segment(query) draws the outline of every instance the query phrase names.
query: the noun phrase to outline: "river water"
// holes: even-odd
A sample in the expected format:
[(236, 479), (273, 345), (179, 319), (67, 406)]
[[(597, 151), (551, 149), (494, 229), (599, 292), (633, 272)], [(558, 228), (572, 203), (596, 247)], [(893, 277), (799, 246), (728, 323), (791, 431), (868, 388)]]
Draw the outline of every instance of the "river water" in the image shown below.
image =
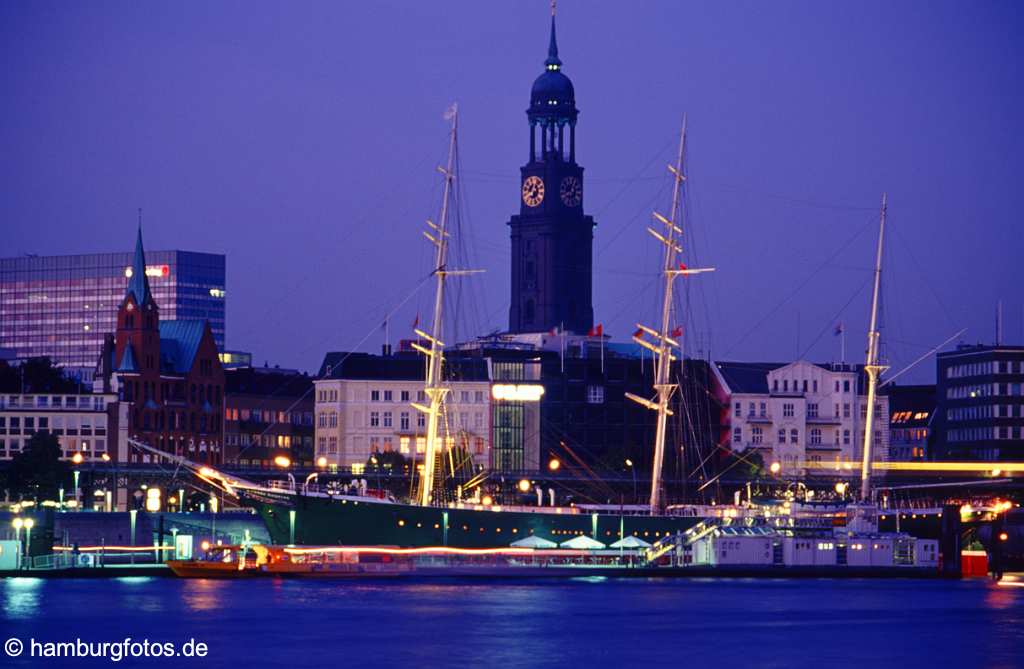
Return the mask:
[[(593, 666), (732, 667), (985, 668), (1024, 667), (1024, 587), (1000, 586), (984, 580), (953, 582), (910, 580), (586, 579), (552, 582), (357, 582), (278, 580), (219, 581), (140, 577), (104, 580), (0, 579), (0, 642), (14, 637), (25, 648), (16, 661), (0, 653), (0, 666), (77, 667), (105, 666), (314, 667), (518, 667)], [(183, 644), (191, 639), (207, 645), (206, 657), (151, 658), (103, 659), (29, 657), (32, 640), (44, 654), (46, 642), (122, 642), (126, 639)]]

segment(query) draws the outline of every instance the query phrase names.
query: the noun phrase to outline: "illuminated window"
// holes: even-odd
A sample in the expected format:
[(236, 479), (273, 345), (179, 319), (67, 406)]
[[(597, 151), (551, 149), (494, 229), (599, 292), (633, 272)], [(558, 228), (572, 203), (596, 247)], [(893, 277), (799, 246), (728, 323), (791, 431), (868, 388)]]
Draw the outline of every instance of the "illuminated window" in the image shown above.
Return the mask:
[(595, 385), (587, 386), (587, 402), (590, 404), (604, 404), (605, 392), (604, 386)]
[(410, 454), (410, 437), (400, 437), (399, 442), (400, 452), (403, 454)]

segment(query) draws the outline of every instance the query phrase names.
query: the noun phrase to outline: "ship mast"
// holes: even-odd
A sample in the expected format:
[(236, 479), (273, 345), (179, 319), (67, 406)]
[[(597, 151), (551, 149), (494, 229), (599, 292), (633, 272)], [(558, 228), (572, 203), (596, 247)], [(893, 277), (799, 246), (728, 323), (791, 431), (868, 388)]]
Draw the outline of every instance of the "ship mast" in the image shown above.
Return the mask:
[(446, 166), (437, 168), (444, 178), (443, 199), (438, 223), (427, 220), (429, 230), (422, 233), (436, 248), (436, 258), (433, 273), (436, 279), (435, 299), (431, 333), (427, 333), (419, 329), (413, 329), (418, 337), (429, 342), (429, 349), (413, 342), (412, 347), (427, 356), (425, 393), (429, 401), (429, 406), (413, 402), (412, 406), (427, 415), (427, 429), (423, 468), (417, 492), (417, 502), (424, 507), (430, 505), (438, 450), (438, 429), (445, 399), (450, 390), (443, 383), (444, 344), (442, 338), (444, 290), (447, 277), (479, 273), (484, 270), (453, 270), (448, 267), (448, 243), (450, 236), (448, 228), (456, 166), (458, 115), (457, 106), (454, 102), (444, 117), (451, 122), (449, 149)]
[(413, 403), (414, 407), (427, 415), (427, 431), (423, 467), (417, 494), (418, 504), (428, 506), (431, 501), (437, 446), (439, 420), (445, 398), (449, 390), (442, 382), (443, 354), (442, 327), (444, 291), (446, 278), (449, 273), (447, 269), (449, 204), (454, 176), (454, 165), (457, 146), (457, 106), (453, 104), (446, 116), (451, 122), (449, 149), (446, 167), (437, 167), (444, 178), (443, 196), (439, 220), (437, 224), (427, 220), (430, 230), (423, 233), (436, 248), (436, 258), (433, 272), (436, 279), (435, 299), (431, 332), (428, 334), (416, 328), (415, 333), (430, 344), (429, 349), (416, 344), (412, 346), (427, 356), (425, 393), (429, 401), (429, 406)]
[[(673, 414), (668, 404), (679, 385), (670, 382), (671, 362), (677, 359), (671, 352), (673, 347), (680, 348), (671, 329), (674, 279), (679, 276), (713, 271), (714, 268), (690, 269), (680, 262), (683, 216), (681, 199), (683, 183), (686, 179), (684, 172), (684, 157), (686, 134), (686, 118), (684, 114), (676, 163), (667, 167), (673, 178), (672, 208), (668, 218), (656, 212), (652, 216), (666, 228), (664, 234), (651, 227), (647, 228), (648, 232), (664, 245), (663, 277), (664, 281), (660, 328), (656, 330), (638, 323), (638, 333), (632, 338), (636, 343), (653, 352), (656, 357), (655, 384), (656, 397), (654, 401), (626, 392), (627, 397), (652, 410), (657, 411), (657, 419), (649, 506), (652, 514), (660, 512), (663, 506), (662, 474), (668, 416)], [(644, 335), (650, 335), (654, 339), (654, 343), (647, 341)]]
[(885, 193), (883, 193), (880, 214), (880, 224), (875, 265), (872, 302), (865, 372), (868, 378), (868, 390), (861, 474), (861, 501), (866, 502), (870, 501), (871, 449), (873, 438), (874, 409), (878, 378), (889, 367), (879, 364), (879, 344), (880, 334), (877, 328), (877, 317), (880, 288), (883, 247), (887, 202)]

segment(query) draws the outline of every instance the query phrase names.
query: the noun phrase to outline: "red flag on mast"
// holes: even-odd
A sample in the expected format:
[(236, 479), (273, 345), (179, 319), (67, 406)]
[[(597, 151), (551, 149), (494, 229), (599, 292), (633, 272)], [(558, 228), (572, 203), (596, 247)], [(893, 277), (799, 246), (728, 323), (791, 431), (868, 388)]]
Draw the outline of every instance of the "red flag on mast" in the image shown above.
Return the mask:
[(637, 337), (638, 338), (643, 336), (644, 332), (645, 331), (641, 328), (640, 328), (633, 333), (633, 337)]
[(678, 326), (671, 331), (671, 336), (674, 337), (678, 337), (682, 335), (683, 334), (683, 330), (682, 326)]

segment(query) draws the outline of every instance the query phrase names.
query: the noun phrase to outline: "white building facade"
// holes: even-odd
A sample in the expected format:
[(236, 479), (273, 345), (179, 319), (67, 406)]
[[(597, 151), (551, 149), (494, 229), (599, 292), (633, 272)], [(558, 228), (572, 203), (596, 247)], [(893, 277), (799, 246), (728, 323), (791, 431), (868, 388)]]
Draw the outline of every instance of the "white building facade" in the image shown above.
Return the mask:
[(15, 394), (0, 394), (0, 460), (9, 460), (21, 452), (32, 435), (38, 432), (48, 432), (57, 437), (61, 447), (62, 458), (70, 460), (78, 453), (83, 461), (127, 461), (127, 403), (119, 402), (116, 394), (82, 394), (52, 393)]
[[(333, 361), (329, 354), (315, 384), (315, 456), (318, 462), (329, 467), (360, 470), (373, 454), (397, 452), (410, 460), (422, 460), (426, 444), (426, 415), (412, 404), (428, 405), (424, 390), (422, 358), (401, 356), (390, 357), (348, 354)], [(491, 447), (491, 385), (487, 377), (486, 364), (468, 366), (460, 375), (463, 380), (450, 381), (445, 413), (439, 425), (439, 435), (445, 448), (466, 447), (475, 465), (485, 466), (489, 463)]]
[[(863, 374), (852, 365), (820, 365), (804, 361), (782, 365), (764, 365), (761, 369), (745, 364), (719, 363), (714, 366), (730, 399), (729, 439), (732, 450), (739, 452), (751, 451), (760, 454), (766, 467), (778, 462), (780, 476), (802, 477), (807, 475), (858, 476), (862, 454), (867, 408)], [(886, 395), (877, 395), (872, 440), (872, 461), (889, 460), (889, 404)]]

